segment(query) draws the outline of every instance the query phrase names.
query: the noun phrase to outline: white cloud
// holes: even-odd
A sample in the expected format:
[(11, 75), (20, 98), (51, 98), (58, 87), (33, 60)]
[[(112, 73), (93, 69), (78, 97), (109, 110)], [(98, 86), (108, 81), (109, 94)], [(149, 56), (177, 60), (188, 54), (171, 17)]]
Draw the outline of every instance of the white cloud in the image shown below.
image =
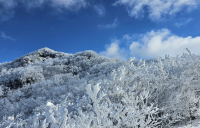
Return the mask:
[(159, 20), (160, 20), (165, 16), (169, 15), (170, 16), (175, 14), (185, 9), (187, 9), (187, 11), (190, 11), (194, 9), (199, 5), (199, 1), (197, 0), (116, 0), (118, 1), (113, 4), (114, 6), (119, 5), (125, 5), (129, 15), (136, 18), (143, 16), (145, 10), (147, 9), (149, 14), (149, 18), (154, 21)]
[(123, 39), (128, 41), (132, 39), (132, 37), (128, 34), (124, 34), (126, 35), (123, 35), (122, 39)]
[(194, 19), (190, 18), (189, 19), (181, 21), (182, 22), (178, 22), (174, 24), (176, 27), (180, 27), (187, 24), (193, 20)]
[[(184, 54), (182, 53), (187, 53), (186, 48), (187, 48), (193, 53), (197, 55), (200, 55), (200, 49), (199, 51), (200, 45), (200, 36), (195, 37), (187, 36), (189, 37), (184, 37), (178, 36), (172, 33), (167, 29), (161, 29), (157, 31), (153, 30), (144, 34), (136, 35), (125, 34), (122, 38), (116, 41), (115, 41), (108, 45), (106, 45), (106, 50), (102, 52), (100, 52), (100, 56), (101, 55), (113, 58), (115, 57), (124, 60), (124, 59), (128, 59), (128, 57), (136, 57), (136, 59), (141, 59), (139, 58), (148, 59), (159, 57), (165, 58), (165, 55), (169, 55), (175, 57), (178, 55), (180, 56)], [(119, 43), (123, 44), (126, 47), (121, 47), (120, 48)]]
[(1, 32), (0, 35), (1, 38), (6, 40), (15, 41), (17, 40), (15, 39), (10, 36), (5, 35), (5, 33), (3, 32)]
[(199, 55), (200, 53), (199, 46), (200, 48), (200, 36), (194, 37), (189, 36), (187, 37), (181, 37), (173, 34), (167, 29), (160, 29), (162, 30), (147, 32), (149, 33), (144, 34), (140, 41), (133, 41), (130, 46), (130, 54), (131, 56), (135, 56), (143, 58), (152, 58), (160, 56), (164, 58), (165, 55), (168, 54), (172, 56), (177, 56), (177, 55), (181, 56), (184, 52), (185, 54), (185, 48), (189, 48), (190, 51), (194, 53)]
[(95, 10), (100, 16), (104, 16), (106, 12), (105, 7), (102, 5), (95, 5), (93, 6)]
[(98, 25), (99, 28), (108, 29), (112, 28), (116, 28), (118, 24), (118, 19), (116, 18), (113, 22), (112, 24), (103, 25), (101, 24)]
[(120, 41), (116, 40), (115, 41), (108, 45), (106, 45), (106, 50), (99, 53), (100, 55), (105, 56), (112, 58), (117, 58), (122, 60), (126, 59), (127, 55), (125, 50), (120, 48), (119, 46), (119, 42)]
[(64, 10), (77, 11), (81, 9), (82, 8), (86, 7), (88, 4), (87, 0), (0, 0), (0, 20), (2, 21), (7, 20), (13, 17), (15, 12), (15, 9), (20, 6), (21, 7), (22, 7), (29, 11), (30, 10), (35, 8), (48, 6), (60, 12), (62, 12)]

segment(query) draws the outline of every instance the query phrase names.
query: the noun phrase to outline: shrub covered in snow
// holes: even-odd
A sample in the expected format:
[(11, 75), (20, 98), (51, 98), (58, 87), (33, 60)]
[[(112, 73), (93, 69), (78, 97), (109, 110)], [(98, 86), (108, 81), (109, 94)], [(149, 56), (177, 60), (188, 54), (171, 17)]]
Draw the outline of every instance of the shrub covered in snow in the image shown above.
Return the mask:
[(171, 57), (166, 55), (165, 59), (157, 58), (149, 60), (134, 60), (134, 57), (124, 61), (100, 56), (96, 53), (92, 51), (86, 51), (73, 54), (60, 53), (47, 48), (44, 48), (26, 55), (17, 59), (12, 62), (0, 64), (0, 127), (16, 128), (20, 127), (43, 128), (103, 127), (131, 127), (135, 128), (174, 127), (189, 122), (187, 121), (198, 119), (200, 115), (199, 103), (200, 89), (200, 80), (199, 76), (200, 64), (200, 57), (191, 53), (187, 48), (189, 54), (184, 53), (182, 57)]

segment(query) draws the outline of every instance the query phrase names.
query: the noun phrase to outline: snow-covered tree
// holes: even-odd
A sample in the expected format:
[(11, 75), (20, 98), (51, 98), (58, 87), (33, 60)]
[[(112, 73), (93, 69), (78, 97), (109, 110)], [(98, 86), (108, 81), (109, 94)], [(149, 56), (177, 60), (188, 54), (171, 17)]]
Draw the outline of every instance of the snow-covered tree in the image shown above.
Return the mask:
[(79, 52), (75, 54), (70, 54), (54, 51), (48, 48), (44, 48), (28, 54), (10, 62), (0, 64), (0, 127), (16, 128), (20, 127), (43, 128), (58, 128), (97, 127), (101, 128), (108, 127), (131, 127), (135, 128), (174, 127), (199, 118), (200, 114), (199, 104), (200, 90), (200, 80), (199, 76), (200, 64), (200, 56), (194, 55), (187, 49), (189, 54), (185, 53), (180, 57), (171, 57), (168, 55), (163, 59), (159, 57), (147, 60), (136, 60), (132, 58), (122, 61), (101, 56), (92, 51)]

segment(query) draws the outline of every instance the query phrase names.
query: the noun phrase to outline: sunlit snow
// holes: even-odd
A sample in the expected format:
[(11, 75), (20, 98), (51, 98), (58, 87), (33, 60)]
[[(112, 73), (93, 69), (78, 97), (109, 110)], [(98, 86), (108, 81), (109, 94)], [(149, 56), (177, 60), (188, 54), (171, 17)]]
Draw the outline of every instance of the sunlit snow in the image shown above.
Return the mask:
[(0, 128), (78, 128), (97, 127), (101, 128), (120, 127), (147, 128), (196, 127), (200, 127), (199, 122), (200, 111), (199, 107), (200, 85), (200, 56), (194, 55), (187, 49), (185, 53), (180, 57), (171, 57), (166, 55), (164, 60), (159, 57), (146, 60), (136, 60), (133, 58), (123, 61), (113, 58), (101, 56), (92, 51), (79, 52), (75, 54), (70, 54), (54, 51), (48, 48), (44, 48), (15, 59), (14, 61), (0, 64)]

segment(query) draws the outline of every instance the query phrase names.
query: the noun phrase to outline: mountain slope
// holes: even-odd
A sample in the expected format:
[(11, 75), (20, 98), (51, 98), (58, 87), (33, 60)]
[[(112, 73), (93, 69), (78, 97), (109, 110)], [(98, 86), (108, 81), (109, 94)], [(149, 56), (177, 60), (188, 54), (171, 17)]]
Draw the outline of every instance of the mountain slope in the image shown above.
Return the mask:
[(187, 121), (198, 119), (200, 114), (199, 105), (200, 86), (199, 77), (199, 56), (188, 54), (184, 54), (181, 58), (165, 56), (165, 59), (157, 58), (149, 60), (140, 60), (136, 61), (133, 57), (126, 61), (122, 61), (101, 56), (92, 51), (79, 52), (75, 54), (70, 54), (54, 51), (46, 47), (16, 59), (12, 62), (0, 64), (0, 127), (64, 127), (138, 127), (174, 127), (189, 122)]

